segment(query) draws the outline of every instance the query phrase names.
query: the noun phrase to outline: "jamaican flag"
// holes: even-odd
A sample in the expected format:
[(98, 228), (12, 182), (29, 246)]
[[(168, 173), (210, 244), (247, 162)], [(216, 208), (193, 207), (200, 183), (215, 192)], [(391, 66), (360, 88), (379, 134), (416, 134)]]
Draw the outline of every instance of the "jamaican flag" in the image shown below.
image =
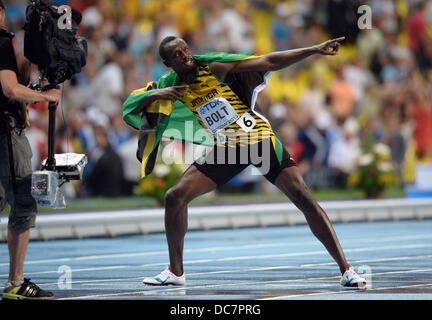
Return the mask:
[[(155, 101), (141, 113), (136, 115), (131, 112), (140, 105), (142, 101), (157, 89), (179, 85), (179, 77), (175, 71), (171, 71), (160, 78), (158, 82), (149, 82), (145, 88), (138, 89), (132, 92), (123, 105), (123, 118), (125, 122), (139, 131), (139, 138), (137, 154), (137, 158), (142, 164), (141, 176), (144, 177), (150, 174), (154, 167), (159, 144), (162, 137), (172, 138), (197, 144), (214, 145), (214, 139), (210, 137), (206, 131), (202, 130), (199, 135), (189, 134), (202, 128), (192, 112), (180, 101), (159, 100)], [(258, 94), (267, 84), (267, 79), (272, 72), (244, 72), (242, 73), (232, 74), (227, 81), (230, 87), (246, 105), (251, 107), (252, 111), (259, 114), (264, 120), (265, 118), (259, 113), (259, 109), (256, 105), (256, 99)], [(209, 53), (204, 55), (195, 55), (193, 56), (197, 61), (214, 62), (231, 62), (257, 58), (255, 55), (220, 53)], [(173, 135), (173, 130), (169, 129), (175, 129), (175, 132), (180, 134)]]

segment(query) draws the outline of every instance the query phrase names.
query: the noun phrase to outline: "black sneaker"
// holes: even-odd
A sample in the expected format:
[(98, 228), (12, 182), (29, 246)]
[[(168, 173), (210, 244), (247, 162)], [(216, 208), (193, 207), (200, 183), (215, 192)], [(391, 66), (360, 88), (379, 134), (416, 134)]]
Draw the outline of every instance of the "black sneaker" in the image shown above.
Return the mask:
[(29, 280), (31, 279), (24, 278), (24, 281), (21, 285), (14, 287), (13, 286), (5, 288), (1, 299), (20, 300), (43, 300), (52, 299), (54, 296), (52, 292), (47, 291), (43, 290), (36, 285)]

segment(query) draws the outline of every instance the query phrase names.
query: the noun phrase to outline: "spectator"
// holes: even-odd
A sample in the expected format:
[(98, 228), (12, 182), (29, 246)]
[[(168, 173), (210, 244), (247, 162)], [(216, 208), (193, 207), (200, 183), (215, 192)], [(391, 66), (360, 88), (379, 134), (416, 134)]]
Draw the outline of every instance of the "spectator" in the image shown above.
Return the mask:
[(416, 142), (416, 151), (419, 158), (423, 158), (427, 156), (431, 156), (432, 138), (432, 106), (430, 100), (426, 95), (426, 93), (419, 90), (417, 90), (412, 93), (412, 104), (413, 116), (415, 121), (414, 134), (414, 138)]
[(105, 1), (101, 0), (97, 0), (94, 5), (87, 8), (82, 12), (82, 25), (87, 28), (98, 29), (104, 22)]
[(303, 174), (307, 171), (313, 166), (320, 165), (324, 162), (326, 153), (326, 142), (324, 138), (314, 124), (312, 118), (302, 111), (297, 114), (296, 124), (298, 125), (298, 134), (297, 138), (299, 143), (301, 143), (302, 147), (301, 153), (298, 157), (300, 164), (300, 168), (303, 168)]
[(250, 18), (250, 12), (247, 6), (242, 13), (241, 10), (242, 9), (233, 7), (234, 8), (226, 7), (222, 12), (222, 23), (227, 29), (227, 35), (229, 46), (229, 51), (233, 52), (244, 53), (250, 53), (254, 52), (255, 47), (254, 42), (252, 26), (249, 22)]
[(355, 39), (359, 31), (357, 25), (357, 9), (360, 5), (360, 0), (341, 1), (343, 0), (328, 0), (328, 5), (327, 9), (328, 19), (327, 25), (330, 32), (333, 38), (336, 38), (342, 36), (346, 36), (349, 42)]
[(121, 111), (122, 100), (121, 99), (124, 88), (124, 80), (123, 67), (126, 66), (127, 52), (112, 52), (107, 63), (100, 71), (93, 82), (94, 98), (94, 106), (99, 109), (99, 111), (109, 116), (113, 116)]
[(138, 143), (138, 131), (134, 131), (132, 137), (117, 147), (117, 151), (119, 156), (120, 156), (123, 167), (124, 183), (123, 189), (123, 193), (125, 196), (132, 195), (134, 187), (137, 185), (140, 179), (141, 164), (134, 155), (136, 151)]
[(394, 112), (389, 114), (388, 124), (389, 128), (389, 132), (385, 142), (390, 146), (392, 159), (395, 171), (399, 179), (399, 184), (402, 188), (405, 184), (404, 181), (403, 172), (406, 152), (407, 148), (407, 142), (404, 135), (403, 128), (401, 124), (401, 117), (400, 112)]
[(116, 51), (115, 50), (116, 46), (112, 39), (107, 36), (107, 30), (104, 26), (99, 28), (93, 28), (89, 29), (90, 37), (88, 41), (88, 59), (94, 68), (98, 71), (105, 65), (110, 54)]
[(93, 162), (93, 165), (91, 170), (85, 178), (83, 182), (87, 195), (92, 196), (119, 197), (123, 194), (122, 186), (124, 185), (123, 165), (121, 159), (111, 146), (109, 142), (107, 133), (104, 127), (100, 126), (96, 126), (94, 130), (95, 135), (96, 147), (91, 154)]
[(228, 31), (226, 25), (223, 20), (223, 3), (220, 1), (214, 1), (210, 4), (208, 13), (205, 17), (204, 37), (204, 46), (210, 49), (208, 51), (229, 51)]
[(110, 37), (112, 41), (116, 44), (117, 51), (123, 51), (128, 50), (130, 41), (133, 35), (132, 21), (132, 17), (128, 14), (124, 14), (115, 20), (114, 25), (114, 31)]
[(365, 65), (369, 67), (370, 66), (372, 57), (382, 44), (384, 39), (382, 32), (379, 28), (373, 28), (371, 29), (366, 29), (361, 32), (357, 38), (356, 42), (356, 46), (358, 51), (358, 56), (364, 58)]
[(336, 78), (331, 84), (329, 89), (329, 93), (331, 100), (331, 110), (334, 117), (338, 119), (346, 119), (353, 114), (354, 105), (355, 99), (354, 90), (353, 86), (344, 79), (343, 74), (343, 69), (341, 66), (336, 72)]
[(363, 59), (359, 58), (352, 64), (347, 64), (343, 71), (343, 76), (346, 81), (353, 87), (354, 91), (354, 100), (356, 104), (364, 97), (366, 88), (374, 84), (374, 80), (373, 76), (369, 70), (367, 69)]
[(286, 50), (292, 47), (292, 32), (289, 25), (289, 20), (291, 13), (289, 6), (285, 3), (281, 3), (276, 6), (275, 11), (276, 15), (272, 23), (272, 35), (275, 46), (277, 51), (282, 50)]
[(432, 59), (432, 45), (430, 36), (428, 34), (428, 25), (427, 21), (425, 17), (425, 11), (428, 1), (422, 1), (416, 8), (412, 14), (409, 17), (407, 21), (407, 32), (409, 36), (410, 41), (409, 46), (415, 55), (418, 67), (422, 71), (431, 67)]
[(329, 167), (335, 171), (335, 186), (340, 189), (346, 188), (349, 174), (353, 172), (356, 164), (356, 160), (360, 154), (360, 142), (357, 136), (359, 129), (358, 121), (354, 118), (348, 118), (343, 125), (343, 133), (330, 147), (328, 161)]
[(125, 124), (122, 117), (122, 113), (118, 113), (118, 114), (112, 116), (111, 119), (110, 128), (108, 132), (110, 143), (115, 150), (118, 150), (120, 146), (124, 143), (129, 141), (132, 137), (132, 133), (130, 128)]
[(308, 116), (312, 118), (314, 122), (319, 118), (325, 107), (325, 96), (321, 88), (321, 84), (319, 79), (315, 77), (310, 82), (310, 84), (303, 94), (300, 99), (299, 104), (302, 110), (308, 114)]
[(156, 25), (156, 43), (160, 43), (166, 36), (179, 36), (180, 34), (174, 23), (174, 18), (169, 12), (163, 11), (164, 12), (160, 12), (157, 18)]
[[(84, 72), (65, 84), (63, 103), (66, 120), (69, 146), (61, 150), (88, 154), (89, 162), (84, 172), (86, 176), (93, 170), (96, 158), (91, 155), (96, 148), (95, 131), (97, 126), (104, 126), (114, 151), (132, 153), (135, 136), (123, 124), (119, 116), (124, 99), (131, 91), (145, 86), (149, 81), (158, 79), (167, 70), (156, 57), (154, 50), (165, 35), (179, 35), (187, 38), (195, 54), (212, 51), (251, 52), (261, 54), (273, 49), (282, 50), (316, 44), (325, 34), (346, 35), (353, 46), (344, 45), (342, 55), (331, 63), (326, 58), (304, 61), (307, 67), (300, 70), (295, 66), (273, 75), (269, 80), (269, 86), (258, 95), (258, 102), (266, 116), (305, 174), (328, 169), (328, 152), (335, 153), (343, 141), (350, 146), (356, 140), (384, 141), (390, 145), (399, 175), (410, 167), (402, 167), (405, 149), (411, 150), (415, 142), (418, 157), (423, 159), (431, 155), (432, 133), (428, 98), (432, 92), (432, 51), (427, 30), (432, 22), (431, 1), (405, 0), (395, 2), (390, 0), (348, 1), (337, 0), (319, 1), (236, 1), (189, 0), (145, 1), (57, 0), (55, 4), (68, 4), (83, 11), (80, 33), (87, 37), (89, 54)], [(38, 167), (46, 155), (46, 143), (47, 125), (46, 104), (30, 104), (32, 126), (27, 132), (33, 151), (32, 167)], [(9, 1), (10, 28), (16, 31), (14, 42), (19, 64), (23, 53), (22, 11), (14, 9), (27, 4), (25, 0)], [(373, 29), (357, 29), (357, 8), (361, 3), (372, 6)], [(356, 116), (363, 129), (347, 140), (343, 125), (351, 116)], [(135, 166), (128, 163), (124, 173), (129, 181), (128, 194), (134, 184), (133, 171), (137, 174)], [(31, 78), (35, 84), (40, 76), (35, 68), (31, 68)]]
[(291, 106), (286, 98), (285, 97), (282, 101), (272, 104), (269, 109), (269, 117), (274, 128), (276, 130), (287, 120), (289, 112), (289, 109)]
[(152, 49), (148, 49), (143, 52), (142, 57), (136, 64), (136, 69), (137, 74), (136, 83), (140, 83), (143, 88), (148, 82), (155, 80), (153, 79), (158, 79), (165, 73), (167, 69), (157, 57)]

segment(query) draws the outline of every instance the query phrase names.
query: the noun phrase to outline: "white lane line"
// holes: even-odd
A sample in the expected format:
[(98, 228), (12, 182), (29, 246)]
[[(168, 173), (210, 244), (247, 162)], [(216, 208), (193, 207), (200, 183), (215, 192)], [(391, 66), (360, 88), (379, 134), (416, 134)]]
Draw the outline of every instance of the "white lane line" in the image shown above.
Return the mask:
[[(246, 285), (272, 285), (284, 282), (291, 286), (291, 282), (311, 281), (335, 279), (340, 279), (340, 276), (325, 276), (323, 277), (317, 277), (277, 280), (240, 282), (225, 284), (217, 284), (201, 285), (180, 287), (172, 288), (162, 287), (159, 289), (143, 290), (127, 292), (100, 294), (77, 296), (57, 299), (60, 300), (69, 300), (95, 298), (112, 297), (134, 295), (147, 295), (156, 294), (161, 292), (165, 293), (167, 292), (197, 289), (205, 289), (219, 287), (224, 287)], [(342, 289), (335, 291), (330, 291), (298, 295), (283, 296), (255, 299), (258, 300), (272, 300), (283, 299), (287, 297), (295, 297), (300, 296), (339, 293), (353, 292), (349, 290)], [(373, 275), (381, 275), (398, 273), (405, 274), (403, 273), (426, 272), (432, 272), (432, 269), (406, 270), (402, 270), (398, 272), (381, 272)], [(401, 287), (408, 287), (406, 286), (400, 286), (398, 287), (384, 287), (382, 288), (394, 289)], [(419, 284), (415, 286), (429, 285), (431, 284)], [(381, 288), (377, 288), (376, 290), (381, 289)]]
[[(342, 291), (338, 290), (339, 291), (333, 291), (313, 293), (293, 295), (264, 298), (256, 299), (259, 300), (281, 300), (290, 298), (295, 297), (307, 296), (311, 295), (325, 295), (335, 293), (345, 293), (350, 291), (342, 289)], [(373, 273), (372, 276), (376, 277), (378, 275), (405, 274), (410, 273), (428, 272), (432, 272), (432, 269), (429, 268), (427, 269), (405, 270), (393, 271)], [(385, 290), (401, 288), (409, 287), (414, 286), (428, 286), (432, 284), (428, 283), (424, 284), (409, 285), (399, 286), (393, 286), (383, 287), (367, 288), (367, 291), (380, 290)], [(324, 279), (322, 278), (315, 278), (315, 280), (320, 279)], [(353, 289), (351, 292), (355, 292)]]
[[(415, 258), (432, 258), (432, 255), (420, 255), (418, 256), (411, 256), (395, 257), (385, 258), (371, 259), (357, 260), (353, 261), (353, 263), (360, 264), (360, 263), (379, 262), (399, 261), (406, 260), (411, 260)], [(300, 267), (308, 267), (325, 266), (336, 265), (336, 262), (328, 262), (324, 263), (306, 264), (300, 265)]]
[[(70, 258), (48, 259), (40, 260), (26, 261), (26, 264), (33, 264), (46, 263), (57, 262), (80, 261), (91, 260), (95, 259), (116, 258), (128, 257), (151, 256), (157, 255), (168, 254), (168, 250), (164, 250), (160, 251), (135, 252), (131, 253), (110, 254), (102, 255), (95, 255), (75, 257)], [(305, 243), (290, 243), (285, 243), (258, 244), (254, 245), (235, 246), (217, 247), (213, 247), (190, 249), (185, 249), (183, 253), (197, 253), (202, 252), (223, 251), (245, 249), (254, 249), (274, 247), (295, 246), (301, 245)], [(319, 245), (320, 243), (316, 241), (308, 244), (314, 244)], [(8, 265), (8, 263), (0, 263), (0, 266), (4, 266)]]
[[(232, 257), (211, 259), (189, 260), (184, 261), (185, 264), (213, 263), (218, 262), (235, 261), (259, 259), (269, 259), (305, 256), (312, 255), (329, 255), (325, 249), (320, 251), (296, 252), (281, 254), (253, 255), (255, 256), (236, 256)], [(427, 248), (432, 247), (432, 244), (413, 244), (411, 245), (383, 246), (379, 247), (370, 247), (347, 249), (343, 251), (346, 253), (365, 252), (370, 251), (410, 249)], [(164, 262), (158, 263), (136, 265), (120, 265), (99, 267), (76, 269), (72, 269), (73, 272), (89, 271), (93, 271), (115, 269), (137, 268), (141, 268), (157, 266), (166, 266), (168, 262)], [(45, 274), (58, 273), (58, 270), (50, 270), (48, 271), (26, 273), (26, 275), (36, 275)], [(0, 274), (0, 278), (2, 276), (6, 277), (9, 274)]]
[[(326, 295), (337, 294), (346, 293), (350, 291), (343, 291), (337, 290), (339, 291), (335, 291), (321, 292), (304, 294), (294, 295), (281, 296), (269, 298), (265, 298), (257, 299), (255, 300), (286, 300), (290, 298), (304, 297), (309, 296)], [(432, 286), (432, 283), (424, 283), (426, 284), (421, 284), (407, 285), (391, 287), (384, 287), (368, 288), (367, 291), (387, 290), (396, 289), (410, 288), (417, 287), (423, 287)], [(401, 297), (396, 297), (396, 295), (403, 295), (407, 293), (395, 293), (395, 299), (399, 300), (400, 298)], [(356, 291), (352, 291), (350, 292), (354, 292)]]
[[(203, 272), (192, 273), (188, 273), (188, 277), (200, 275), (209, 275), (220, 274), (244, 272), (266, 271), (284, 269), (293, 269), (322, 266), (322, 263), (318, 263), (314, 264), (309, 264), (304, 266), (292, 265), (275, 266), (271, 267), (251, 268), (241, 269), (241, 268), (229, 270), (223, 270)], [(408, 260), (423, 259), (432, 258), (432, 255), (419, 255), (417, 256), (407, 256), (387, 258), (376, 259), (362, 260), (353, 260), (351, 264), (353, 265), (361, 263), (375, 262), (392, 261)], [(82, 280), (72, 281), (71, 284), (98, 283), (104, 282), (119, 281), (142, 280), (144, 276), (138, 277), (114, 278), (113, 279), (107, 278), (108, 279), (88, 280)], [(57, 285), (57, 282), (52, 282), (50, 283), (40, 283), (41, 286)]]
[[(92, 255), (74, 257), (32, 260), (25, 261), (25, 265), (34, 264), (50, 263), (54, 262), (59, 263), (73, 261), (83, 261), (97, 259), (106, 259), (147, 256), (150, 256), (167, 254), (167, 250), (159, 250), (155, 251), (110, 254)], [(259, 244), (245, 245), (239, 246), (211, 247), (191, 249), (185, 249), (183, 253), (197, 253), (202, 252), (223, 251), (245, 249), (250, 249), (286, 247), (292, 247), (316, 245), (321, 245), (317, 240), (312, 241), (300, 242), (285, 242), (279, 243)], [(341, 241), (342, 246), (351, 243), (370, 243), (387, 242), (398, 241), (421, 240), (432, 238), (432, 234), (422, 234), (418, 235), (410, 235), (390, 237), (358, 239), (350, 239)], [(8, 266), (9, 262), (0, 263), (0, 266)]]
[[(250, 281), (244, 282), (240, 282), (225, 284), (210, 284), (190, 286), (179, 287), (171, 288), (165, 287), (161, 287), (157, 289), (146, 290), (142, 290), (130, 292), (112, 293), (103, 294), (87, 295), (73, 297), (63, 298), (57, 300), (66, 300), (83, 299), (101, 297), (119, 296), (136, 295), (150, 295), (154, 294), (161, 293), (165, 294), (167, 292), (182, 291), (188, 289), (205, 289), (221, 287), (237, 286), (244, 285), (267, 284), (273, 284), (281, 282), (294, 281), (300, 281), (305, 279), (286, 279), (282, 280), (261, 281), (251, 282)], [(328, 278), (337, 278), (335, 277), (325, 277)], [(320, 277), (315, 279), (321, 279)]]

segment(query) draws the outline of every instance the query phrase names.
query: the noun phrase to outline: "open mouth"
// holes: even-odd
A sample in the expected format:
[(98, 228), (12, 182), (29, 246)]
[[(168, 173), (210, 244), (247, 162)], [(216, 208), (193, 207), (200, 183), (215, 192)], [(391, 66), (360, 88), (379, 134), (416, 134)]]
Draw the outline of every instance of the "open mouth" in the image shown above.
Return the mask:
[(187, 59), (185, 62), (186, 65), (193, 65), (194, 61), (195, 60), (191, 57), (192, 58)]

